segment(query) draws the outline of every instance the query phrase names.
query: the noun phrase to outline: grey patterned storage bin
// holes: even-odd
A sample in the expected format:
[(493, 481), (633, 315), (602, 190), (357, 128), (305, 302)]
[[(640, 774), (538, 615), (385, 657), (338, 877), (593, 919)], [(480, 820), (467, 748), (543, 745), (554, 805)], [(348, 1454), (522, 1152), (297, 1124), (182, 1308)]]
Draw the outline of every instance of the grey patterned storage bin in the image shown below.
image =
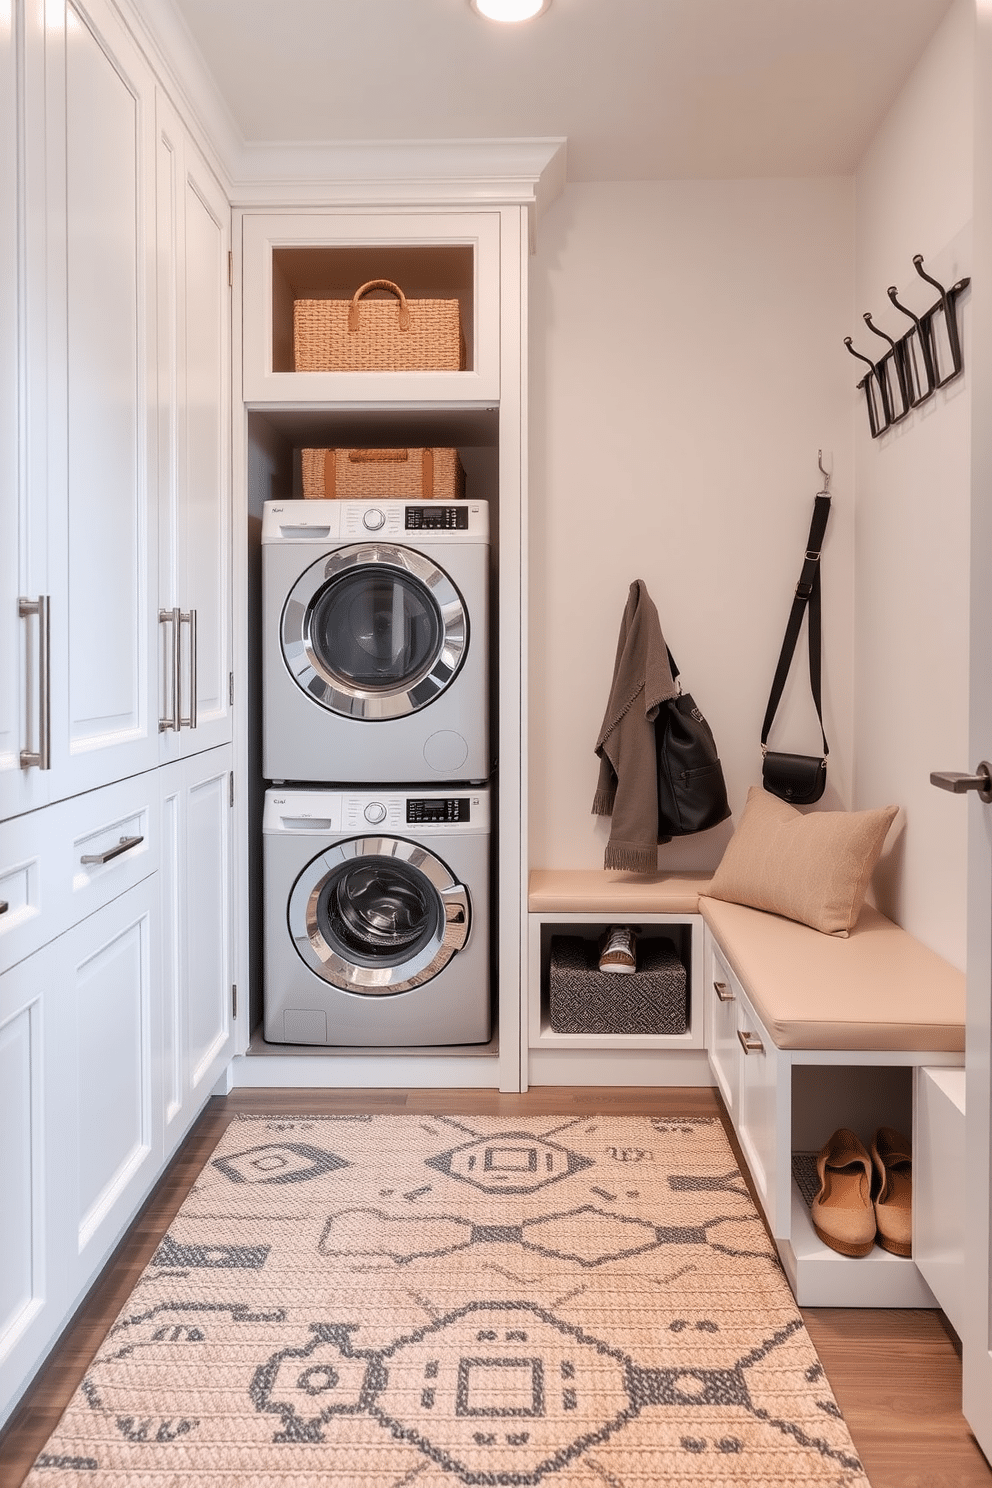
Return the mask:
[(573, 936), (556, 936), (551, 938), (549, 980), (550, 1025), (553, 1031), (563, 1033), (636, 1034), (683, 1034), (687, 1028), (687, 972), (671, 940), (664, 937), (637, 939), (637, 971), (632, 974), (603, 973), (598, 970), (598, 942)]

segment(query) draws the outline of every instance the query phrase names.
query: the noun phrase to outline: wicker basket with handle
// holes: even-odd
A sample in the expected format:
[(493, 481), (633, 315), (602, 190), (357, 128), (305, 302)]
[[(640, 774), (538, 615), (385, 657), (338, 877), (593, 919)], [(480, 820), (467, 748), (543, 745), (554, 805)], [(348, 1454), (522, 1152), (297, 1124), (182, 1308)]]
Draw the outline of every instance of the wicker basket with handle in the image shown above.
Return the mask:
[[(398, 285), (387, 279), (374, 279), (360, 286), (350, 300), (299, 299), (294, 302), (294, 343), (295, 371), (304, 372), (351, 371), (455, 371), (464, 369), (465, 361), (460, 322), (460, 309), (458, 299), (408, 299)], [(374, 290), (388, 291), (390, 299), (364, 299)]]
[(302, 449), (301, 456), (303, 494), (306, 499), (350, 498), (462, 500), (465, 493), (465, 473), (455, 448), (431, 447), (427, 448), (323, 449)]

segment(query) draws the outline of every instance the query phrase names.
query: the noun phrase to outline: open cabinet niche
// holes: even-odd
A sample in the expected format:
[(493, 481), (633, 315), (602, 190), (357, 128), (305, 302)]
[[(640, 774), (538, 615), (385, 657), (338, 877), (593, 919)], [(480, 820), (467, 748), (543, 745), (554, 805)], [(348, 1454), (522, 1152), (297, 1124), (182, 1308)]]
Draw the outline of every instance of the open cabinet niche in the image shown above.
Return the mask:
[[(264, 502), (302, 498), (300, 450), (304, 448), (456, 447), (466, 475), (466, 498), (487, 501), (490, 515), (490, 601), (489, 624), (491, 758), (498, 762), (500, 593), (499, 576), (500, 527), (499, 414), (497, 409), (322, 409), (278, 409), (247, 413), (247, 515), (248, 777), (248, 903), (251, 1039), (248, 1050), (250, 1061), (280, 1061), (279, 1079), (258, 1078), (250, 1083), (286, 1083), (285, 1066), (295, 1061), (299, 1084), (352, 1083), (337, 1072), (330, 1078), (326, 1060), (347, 1060), (355, 1071), (365, 1065), (369, 1075), (361, 1083), (375, 1083), (375, 1070), (392, 1055), (390, 1049), (370, 1050), (328, 1046), (302, 1050), (267, 1044), (262, 1037), (264, 980), (262, 873), (262, 815), (266, 783), (262, 771), (262, 592), (261, 533)], [(453, 1085), (497, 1085), (495, 1065), (499, 1049), (498, 883), (499, 879), (499, 837), (494, 829), (492, 841), (491, 906), (493, 1036), (489, 1044), (451, 1050), (425, 1048), (404, 1056), (410, 1065), (409, 1086), (435, 1081), (424, 1077), (424, 1064), (440, 1058), (450, 1070), (460, 1060), (478, 1068), (448, 1080)], [(498, 817), (498, 763), (491, 776), (494, 824)], [(491, 1075), (482, 1066), (493, 1065)]]

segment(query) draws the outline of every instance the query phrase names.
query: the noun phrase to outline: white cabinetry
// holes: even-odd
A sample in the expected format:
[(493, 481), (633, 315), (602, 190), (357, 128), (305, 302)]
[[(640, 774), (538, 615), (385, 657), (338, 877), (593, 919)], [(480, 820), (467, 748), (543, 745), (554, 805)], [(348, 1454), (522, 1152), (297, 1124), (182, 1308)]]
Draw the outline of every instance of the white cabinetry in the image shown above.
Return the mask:
[(230, 333), (230, 212), (225, 196), (162, 91), (157, 94), (156, 143), (157, 164), (158, 394), (159, 585), (158, 604), (161, 722), (164, 751), (171, 759), (226, 742), (231, 739)]
[(37, 346), (45, 345), (45, 452), (34, 451), (38, 475), (45, 459), (44, 491), (36, 481), (29, 496), (47, 503), (51, 641), (52, 798), (62, 797), (153, 766), (159, 757), (155, 618), (157, 530), (152, 456), (154, 375), (154, 83), (148, 67), (115, 14), (102, 6), (86, 11), (57, 1), (45, 7), (46, 45), (47, 334), (43, 343), (30, 333), (28, 377), (32, 391), (41, 380), (31, 362)]
[(938, 1304), (914, 1260), (894, 1256), (876, 1246), (866, 1258), (846, 1258), (822, 1243), (813, 1230), (809, 1209), (811, 1174), (815, 1176), (815, 1155), (842, 1125), (856, 1131), (867, 1145), (878, 1126), (886, 1124), (912, 1135), (913, 1086), (916, 1069), (923, 1064), (953, 1065), (960, 1055), (920, 1051), (781, 1049), (775, 1045), (710, 930), (706, 929), (706, 1038), (711, 1070), (725, 1102), (772, 1235), (799, 1304), (812, 1306), (931, 1307)]
[(162, 1125), (159, 1061), (161, 910), (157, 869), (161, 852), (158, 783), (153, 772), (48, 808), (0, 826), (0, 872), (9, 881), (28, 883), (30, 892), (2, 928), (0, 988), (0, 1110), (6, 1137), (0, 1168), (4, 1204), (0, 1209), (0, 1417), (6, 1412), (146, 1194), (162, 1162)]
[(774, 1213), (778, 1177), (776, 1165), (776, 1084), (775, 1047), (739, 983), (709, 935), (708, 953), (707, 1043), (711, 1067), (731, 1118), (766, 1214)]
[(966, 1204), (968, 1189), (965, 1149), (966, 1078), (964, 1069), (920, 1068), (917, 1073), (914, 1109), (914, 1220), (913, 1247), (917, 1265), (959, 1336), (965, 1334), (968, 1304), (964, 1265)]
[(162, 772), (163, 857), (162, 882), (165, 934), (163, 950), (162, 1029), (163, 1096), (166, 1152), (171, 1154), (227, 1064), (233, 1049), (232, 853), (231, 746), (224, 746), (169, 765)]

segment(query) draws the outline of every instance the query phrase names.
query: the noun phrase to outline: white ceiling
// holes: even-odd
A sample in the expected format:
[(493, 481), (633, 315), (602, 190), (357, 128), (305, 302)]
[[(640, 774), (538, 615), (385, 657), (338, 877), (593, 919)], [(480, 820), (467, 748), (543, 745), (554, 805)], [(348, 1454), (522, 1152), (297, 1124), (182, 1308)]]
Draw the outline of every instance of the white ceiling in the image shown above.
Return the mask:
[(246, 143), (566, 136), (572, 181), (842, 174), (851, 173), (885, 112), (952, 0), (552, 0), (551, 9), (530, 24), (503, 27), (477, 17), (466, 0), (173, 0)]

